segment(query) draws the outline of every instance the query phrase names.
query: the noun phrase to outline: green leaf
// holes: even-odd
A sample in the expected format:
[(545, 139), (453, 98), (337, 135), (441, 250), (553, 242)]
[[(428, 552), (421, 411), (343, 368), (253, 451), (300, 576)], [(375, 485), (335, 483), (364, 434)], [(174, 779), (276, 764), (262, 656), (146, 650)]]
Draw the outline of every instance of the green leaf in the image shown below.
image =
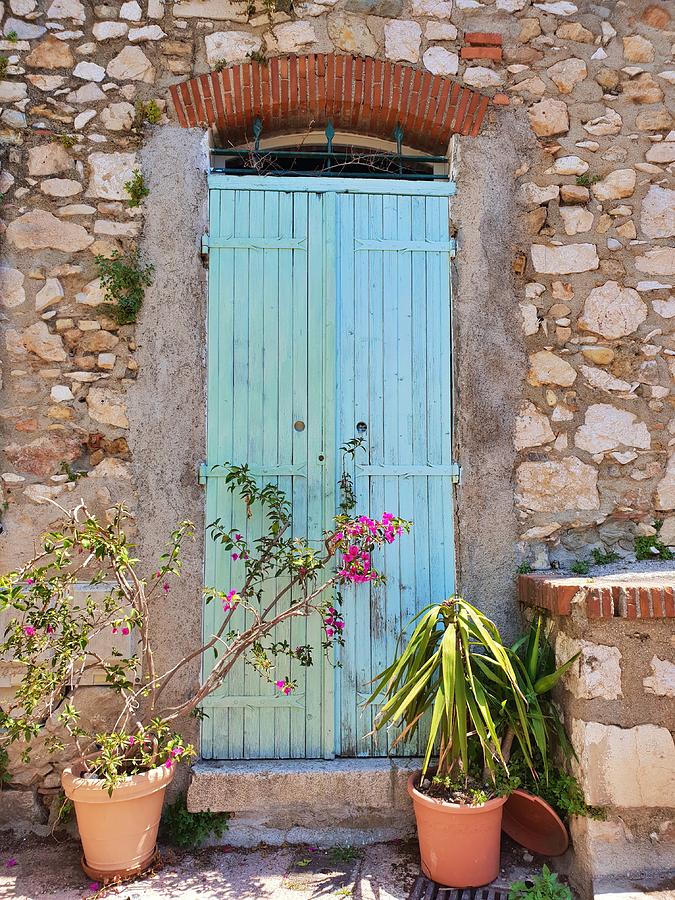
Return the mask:
[(554, 672), (539, 678), (533, 686), (536, 693), (540, 695), (548, 693), (560, 680), (563, 676), (580, 656), (580, 651), (575, 654)]

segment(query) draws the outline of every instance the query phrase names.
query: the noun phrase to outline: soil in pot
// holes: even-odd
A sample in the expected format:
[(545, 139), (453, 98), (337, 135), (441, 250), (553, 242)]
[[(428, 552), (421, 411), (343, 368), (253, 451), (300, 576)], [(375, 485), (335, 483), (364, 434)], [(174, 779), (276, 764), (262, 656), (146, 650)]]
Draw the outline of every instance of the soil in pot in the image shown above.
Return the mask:
[(506, 797), (494, 797), (476, 805), (469, 805), (465, 803), (449, 802), (438, 795), (439, 791), (433, 791), (438, 796), (432, 796), (419, 790), (420, 772), (409, 777), (407, 788), (413, 803), (416, 819), (423, 873), (433, 881), (446, 887), (461, 888), (479, 887), (490, 883), (498, 876), (500, 864), (501, 832), (502, 814)]
[(62, 783), (66, 796), (73, 802), (87, 870), (94, 871), (104, 880), (127, 877), (141, 872), (151, 864), (155, 854), (157, 835), (166, 788), (173, 778), (173, 769), (163, 766), (124, 779), (113, 791), (110, 797), (101, 780), (84, 777), (68, 768), (63, 772)]

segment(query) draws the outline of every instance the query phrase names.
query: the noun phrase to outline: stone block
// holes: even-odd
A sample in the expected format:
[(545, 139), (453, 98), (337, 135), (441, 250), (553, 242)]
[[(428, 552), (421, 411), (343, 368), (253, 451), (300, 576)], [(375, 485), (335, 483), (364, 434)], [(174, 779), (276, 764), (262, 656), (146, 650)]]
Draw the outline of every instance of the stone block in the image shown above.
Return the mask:
[(651, 674), (643, 679), (643, 685), (646, 693), (666, 697), (675, 698), (675, 663), (669, 660), (659, 658), (655, 654), (650, 661), (651, 670)]
[(33, 826), (46, 822), (46, 817), (32, 790), (17, 790), (5, 789), (0, 792), (0, 831), (13, 831), (19, 834), (29, 832)]
[[(575, 865), (586, 870), (593, 877), (593, 896), (605, 898), (607, 891), (598, 889), (598, 881), (621, 878), (671, 873), (675, 868), (675, 843), (667, 840), (650, 840), (646, 835), (634, 833), (620, 817), (610, 817), (605, 822), (582, 817), (571, 817), (570, 830), (575, 856)], [(626, 900), (646, 896), (642, 892), (628, 894), (622, 892), (615, 895)], [(666, 830), (669, 822), (664, 822), (658, 831)]]
[(634, 808), (662, 807), (675, 808), (675, 744), (669, 729), (651, 724), (639, 725), (632, 728), (622, 728), (612, 725), (574, 720), (572, 730), (572, 743), (578, 755), (579, 777), (587, 802), (594, 805)]
[(560, 631), (555, 642), (556, 663), (559, 667), (575, 654), (580, 653), (579, 658), (566, 674), (563, 681), (565, 687), (578, 699), (598, 699), (615, 700), (622, 697), (621, 673), (621, 653), (617, 647), (596, 644), (583, 640), (576, 640)]

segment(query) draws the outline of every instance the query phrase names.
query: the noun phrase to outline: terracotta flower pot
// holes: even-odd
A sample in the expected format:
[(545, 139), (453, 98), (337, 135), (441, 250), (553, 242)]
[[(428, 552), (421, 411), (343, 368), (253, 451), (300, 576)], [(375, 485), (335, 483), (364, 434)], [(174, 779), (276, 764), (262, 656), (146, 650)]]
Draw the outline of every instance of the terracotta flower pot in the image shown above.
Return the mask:
[(407, 789), (412, 800), (416, 818), (422, 868), (425, 875), (433, 881), (447, 887), (459, 888), (484, 886), (495, 880), (499, 872), (502, 812), (506, 797), (492, 799), (483, 805), (474, 807), (457, 805), (426, 796), (415, 788), (421, 773), (415, 773), (408, 778)]
[(86, 865), (85, 870), (88, 874), (103, 880), (140, 873), (151, 863), (155, 852), (158, 829), (166, 788), (173, 778), (174, 769), (162, 766), (140, 774), (128, 777), (115, 788), (110, 797), (101, 780), (79, 777), (69, 767), (62, 773), (62, 783), (66, 797), (73, 802)]

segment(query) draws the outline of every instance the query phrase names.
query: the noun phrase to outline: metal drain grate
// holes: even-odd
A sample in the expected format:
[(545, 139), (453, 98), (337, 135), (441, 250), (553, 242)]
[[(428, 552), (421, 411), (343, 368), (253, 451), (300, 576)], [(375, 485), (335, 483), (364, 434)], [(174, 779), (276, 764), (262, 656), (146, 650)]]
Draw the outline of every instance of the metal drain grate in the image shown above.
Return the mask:
[(484, 887), (459, 889), (442, 887), (421, 874), (417, 879), (413, 888), (409, 895), (408, 900), (507, 900), (508, 894), (508, 889), (497, 885), (489, 885)]

